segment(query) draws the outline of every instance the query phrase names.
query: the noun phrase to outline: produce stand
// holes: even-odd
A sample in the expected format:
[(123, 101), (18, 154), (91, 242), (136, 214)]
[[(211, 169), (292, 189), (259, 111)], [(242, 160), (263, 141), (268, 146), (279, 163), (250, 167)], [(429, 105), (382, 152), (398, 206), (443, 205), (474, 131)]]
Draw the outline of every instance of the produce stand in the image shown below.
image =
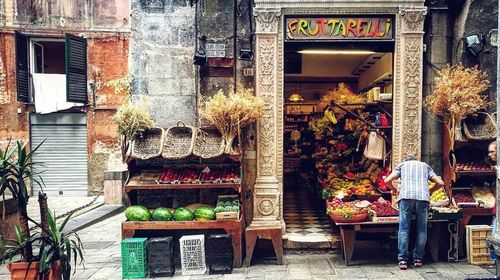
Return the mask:
[[(334, 224), (340, 228), (341, 248), (346, 265), (350, 265), (355, 245), (356, 237), (357, 233), (393, 233), (398, 231), (399, 225), (399, 221), (389, 221), (375, 222), (367, 221), (369, 222), (347, 223), (336, 223)], [(448, 223), (448, 220), (429, 220), (428, 227), (428, 243), (431, 255), (434, 261), (438, 262), (438, 250), (439, 234), (444, 223)]]
[[(146, 164), (137, 164), (137, 160), (133, 160), (128, 163), (129, 171), (129, 177), (124, 187), (125, 191), (129, 198), (132, 205), (138, 204), (138, 195), (140, 191), (156, 190), (167, 191), (191, 190), (226, 189), (235, 191), (240, 200), (242, 199), (242, 191), (240, 163), (232, 158), (221, 158), (211, 160), (202, 160), (198, 158), (192, 158), (180, 161), (165, 161), (161, 159), (156, 159), (158, 162), (150, 161)], [(243, 208), (239, 212), (238, 218), (234, 219), (195, 221), (127, 221), (122, 223), (122, 239), (134, 237), (137, 232), (146, 231), (203, 230), (208, 230), (221, 229), (227, 232), (232, 237), (233, 257), (233, 265), (240, 268), (242, 264), (242, 249), (243, 235), (245, 227)], [(187, 173), (192, 174), (190, 170), (197, 170), (201, 171), (208, 167), (223, 169), (232, 168), (233, 170), (237, 168), (239, 178), (236, 180), (228, 180), (224, 181), (222, 175), (217, 180), (202, 182), (202, 173), (183, 182), (181, 178), (183, 173)], [(178, 177), (169, 182), (162, 181), (162, 171), (168, 168), (179, 168)]]

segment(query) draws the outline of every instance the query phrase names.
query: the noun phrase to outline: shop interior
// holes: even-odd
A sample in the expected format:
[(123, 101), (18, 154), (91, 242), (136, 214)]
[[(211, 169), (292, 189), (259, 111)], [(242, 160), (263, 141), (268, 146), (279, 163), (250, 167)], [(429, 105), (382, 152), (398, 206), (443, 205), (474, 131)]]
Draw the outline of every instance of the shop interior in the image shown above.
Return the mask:
[[(330, 236), (332, 232), (326, 211), (325, 199), (339, 194), (342, 189), (332, 193), (324, 187), (330, 184), (357, 184), (356, 193), (345, 191), (344, 196), (358, 195), (361, 199), (367, 195), (377, 195), (390, 199), (390, 194), (374, 187), (378, 178), (373, 174), (383, 174), (382, 170), (389, 170), (391, 159), (392, 119), (392, 107), (394, 46), (393, 42), (333, 42), (309, 43), (287, 42), (285, 48), (284, 131), (284, 215), (288, 235), (312, 236), (325, 234)], [(378, 157), (371, 154), (368, 159), (364, 154), (368, 138), (372, 133), (382, 140), (383, 150), (379, 147), (370, 153), (379, 153)]]

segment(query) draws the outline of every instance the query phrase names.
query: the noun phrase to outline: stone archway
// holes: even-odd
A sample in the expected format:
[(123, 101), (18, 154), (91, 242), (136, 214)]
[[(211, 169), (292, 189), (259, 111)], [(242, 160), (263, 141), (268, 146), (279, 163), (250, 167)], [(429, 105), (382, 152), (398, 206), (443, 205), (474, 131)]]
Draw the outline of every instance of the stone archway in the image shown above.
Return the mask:
[(377, 0), (345, 1), (280, 0), (282, 1), (256, 0), (254, 12), (256, 19), (256, 94), (266, 102), (261, 120), (257, 123), (257, 176), (253, 194), (254, 208), (253, 219), (249, 227), (270, 226), (280, 226), (285, 229), (283, 218), (283, 135), (284, 41), (283, 15), (334, 15), (338, 14), (371, 15), (382, 14), (396, 16), (395, 67), (393, 101), (394, 102), (392, 164), (397, 164), (407, 154), (420, 155), (421, 143), (423, 47), (423, 23), (427, 10), (423, 1), (412, 0), (404, 1), (383, 1)]

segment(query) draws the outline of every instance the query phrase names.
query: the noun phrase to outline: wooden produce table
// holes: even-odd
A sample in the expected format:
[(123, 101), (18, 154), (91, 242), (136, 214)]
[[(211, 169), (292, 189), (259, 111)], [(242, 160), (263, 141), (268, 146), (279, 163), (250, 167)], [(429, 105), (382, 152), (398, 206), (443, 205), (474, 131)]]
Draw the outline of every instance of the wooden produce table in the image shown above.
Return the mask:
[(232, 236), (232, 244), (234, 256), (233, 257), (233, 265), (236, 267), (242, 267), (242, 239), (244, 228), (244, 222), (242, 217), (238, 220), (226, 220), (204, 221), (156, 221), (138, 222), (128, 221), (122, 223), (122, 239), (130, 238), (134, 236), (136, 231), (141, 230), (158, 230), (162, 231), (175, 230), (192, 230), (215, 229), (222, 229)]
[[(350, 265), (354, 249), (356, 238), (356, 234), (359, 232), (368, 233), (397, 232), (399, 228), (399, 221), (388, 222), (370, 222), (348, 223), (334, 223), (340, 228), (341, 248), (346, 265)], [(449, 222), (446, 220), (428, 220), (428, 238), (427, 240), (432, 258), (436, 263), (438, 260), (438, 247), (440, 227), (442, 222)]]

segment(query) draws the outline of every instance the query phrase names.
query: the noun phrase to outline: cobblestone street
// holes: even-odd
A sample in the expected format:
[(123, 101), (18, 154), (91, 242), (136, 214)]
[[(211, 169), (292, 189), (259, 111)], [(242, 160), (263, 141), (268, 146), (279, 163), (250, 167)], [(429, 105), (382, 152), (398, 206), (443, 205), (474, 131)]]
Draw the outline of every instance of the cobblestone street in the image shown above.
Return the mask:
[[(275, 265), (273, 258), (257, 261), (257, 263), (248, 268), (235, 268), (232, 274), (222, 275), (210, 275), (182, 276), (178, 266), (175, 276), (171, 278), (154, 278), (158, 279), (224, 279), (271, 279), (275, 280), (284, 279), (403, 279), (466, 279), (494, 278), (492, 267), (482, 267), (470, 265), (465, 262), (453, 263), (441, 262), (427, 265), (418, 269), (412, 268), (406, 271), (400, 271), (390, 258), (364, 255), (362, 250), (356, 250), (355, 255), (362, 263), (346, 267), (340, 255), (335, 253), (294, 252), (288, 252), (285, 256), (286, 265)], [(85, 246), (85, 268), (78, 266), (76, 273), (72, 278), (76, 280), (91, 279), (108, 280), (121, 279), (120, 254), (120, 225), (124, 218), (122, 213), (78, 232)], [(8, 273), (4, 265), (0, 269), (0, 279), (8, 279)]]

